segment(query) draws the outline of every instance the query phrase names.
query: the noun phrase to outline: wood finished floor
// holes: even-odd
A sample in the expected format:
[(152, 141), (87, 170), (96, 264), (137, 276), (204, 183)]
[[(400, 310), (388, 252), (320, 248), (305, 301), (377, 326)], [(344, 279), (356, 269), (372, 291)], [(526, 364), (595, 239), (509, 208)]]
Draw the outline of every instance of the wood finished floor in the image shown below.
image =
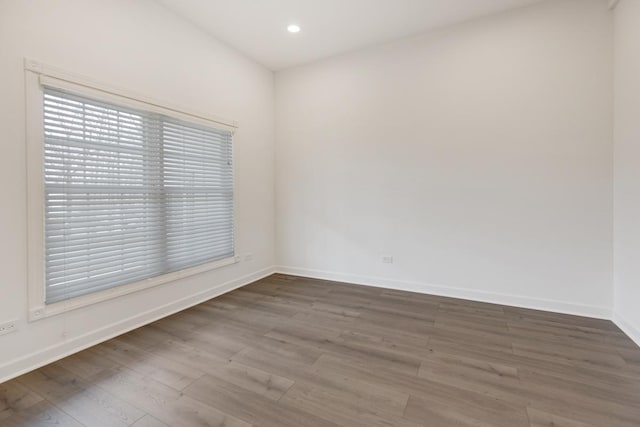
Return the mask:
[(537, 427), (640, 426), (640, 350), (612, 322), (460, 300), (286, 276), (276, 275), (76, 354), (0, 386), (0, 426), (215, 426), (235, 427), (258, 426), (299, 427), (332, 426), (392, 426), (405, 427), (474, 426)]

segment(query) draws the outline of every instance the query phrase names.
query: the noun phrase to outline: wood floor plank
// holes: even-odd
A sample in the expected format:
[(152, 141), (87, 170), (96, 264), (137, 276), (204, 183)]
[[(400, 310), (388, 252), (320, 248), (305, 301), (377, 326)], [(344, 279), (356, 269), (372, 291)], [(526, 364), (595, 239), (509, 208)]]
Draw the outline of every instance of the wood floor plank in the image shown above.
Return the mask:
[[(566, 382), (583, 384), (588, 387), (596, 386), (611, 390), (616, 390), (612, 393), (630, 396), (640, 396), (640, 382), (632, 377), (625, 376), (623, 370), (617, 370), (605, 371), (601, 369), (595, 369), (591, 366), (572, 364), (568, 361), (549, 361), (531, 357), (484, 349), (470, 347), (461, 343), (457, 344), (449, 343), (445, 345), (430, 340), (429, 347), (437, 352), (462, 357), (469, 357), (489, 363), (509, 364), (517, 368), (518, 370), (540, 372)], [(537, 399), (558, 401), (561, 406), (563, 400), (549, 399), (550, 394), (546, 390), (535, 387), (524, 387), (519, 391), (504, 387), (497, 392), (512, 394), (511, 399), (521, 397), (530, 401)]]
[(636, 368), (640, 368), (640, 348), (636, 347), (624, 348), (620, 346), (613, 344), (616, 349), (617, 354), (621, 356), (628, 366)]
[(169, 427), (167, 424), (148, 414), (147, 414), (133, 424), (132, 427)]
[(471, 351), (481, 352), (485, 351), (489, 353), (497, 351), (513, 354), (513, 346), (511, 340), (502, 336), (481, 335), (459, 328), (434, 327), (430, 333), (428, 345), (435, 350), (451, 348), (458, 348), (461, 346)]
[(518, 370), (512, 366), (496, 363), (489, 363), (477, 359), (455, 356), (435, 352), (423, 360), (418, 376), (425, 379), (494, 397), (500, 399), (526, 405), (528, 396), (524, 392), (524, 388), (520, 380)]
[(490, 304), (476, 304), (467, 302), (461, 303), (458, 300), (445, 298), (440, 300), (439, 305), (439, 314), (463, 314), (490, 319), (495, 319), (506, 320), (503, 307), (501, 306)]
[[(307, 371), (307, 375), (298, 377), (294, 386), (282, 397), (281, 402), (287, 402), (294, 406), (301, 408), (320, 417), (342, 425), (391, 425), (397, 420), (401, 418), (409, 397), (408, 393), (379, 385), (354, 376), (336, 372), (321, 365), (315, 364), (313, 369)], [(332, 407), (331, 411), (325, 410)]]
[(640, 408), (640, 386), (637, 385), (630, 387), (624, 385), (606, 384), (595, 381), (592, 382), (584, 381), (584, 378), (574, 378), (564, 375), (558, 375), (553, 372), (548, 372), (541, 369), (521, 368), (520, 373), (521, 381), (525, 384), (535, 384), (538, 386), (545, 386), (552, 390), (553, 393), (560, 391), (564, 391), (568, 393), (573, 393), (583, 398), (594, 399), (594, 404), (601, 403), (607, 406), (620, 404), (628, 408)]
[(185, 394), (213, 407), (221, 408), (238, 418), (252, 424), (256, 427), (270, 426), (293, 427), (305, 426), (314, 427), (329, 427), (337, 425), (296, 407), (279, 402), (274, 402), (265, 396), (249, 392), (242, 388), (218, 378), (207, 375), (187, 388)]
[(629, 395), (622, 393), (618, 394), (609, 390), (604, 390), (599, 387), (592, 387), (581, 384), (560, 379), (539, 372), (533, 373), (526, 370), (520, 370), (521, 379), (527, 390), (531, 390), (537, 394), (537, 398), (532, 403), (536, 407), (564, 417), (583, 422), (592, 422), (597, 425), (628, 426), (638, 425), (637, 421), (640, 417), (640, 395), (635, 394)]
[(164, 341), (173, 340), (181, 341), (190, 335), (188, 334), (176, 336), (160, 328), (154, 323), (153, 323), (141, 328), (136, 329), (126, 334), (119, 336), (120, 340), (144, 350), (154, 346)]
[(85, 380), (96, 375), (101, 372), (118, 366), (118, 363), (110, 359), (105, 357), (94, 349), (90, 348), (86, 350), (72, 355), (57, 362), (57, 364), (81, 378)]
[(637, 346), (622, 333), (618, 333), (589, 328), (580, 328), (570, 325), (563, 325), (553, 322), (548, 322), (525, 320), (506, 320), (513, 337), (516, 338), (526, 339), (531, 338), (543, 341), (560, 342), (570, 340), (574, 345), (578, 344), (604, 346), (614, 346), (621, 350), (628, 350), (637, 351)]
[(436, 318), (435, 312), (413, 313), (415, 312), (404, 311), (399, 307), (395, 307), (391, 309), (386, 307), (377, 307), (368, 309), (361, 314), (360, 319), (366, 320), (375, 325), (394, 328), (422, 335), (429, 335)]
[(411, 396), (404, 414), (406, 419), (424, 423), (430, 426), (437, 427), (463, 426), (467, 427), (529, 427), (529, 421), (525, 410), (513, 409), (509, 410), (501, 408), (497, 405), (491, 406), (468, 404), (462, 404), (455, 401), (449, 401), (437, 398), (428, 399)]
[(40, 396), (24, 385), (17, 381), (13, 380), (0, 385), (0, 420), (6, 419), (10, 417), (15, 413), (23, 411), (40, 402), (44, 399)]
[[(282, 402), (337, 424), (342, 426), (365, 427), (388, 427), (394, 424), (390, 418), (397, 417), (378, 413), (379, 408), (365, 404), (366, 400), (361, 397), (356, 397), (333, 391), (329, 391), (319, 387), (315, 387), (304, 384), (296, 384), (282, 397)], [(330, 412), (326, 408), (331, 408)]]
[(187, 366), (203, 373), (209, 373), (214, 372), (220, 367), (230, 362), (226, 358), (222, 358), (217, 355), (193, 346), (189, 343), (168, 340), (155, 346), (150, 349), (153, 353), (170, 360), (183, 366)]
[(80, 427), (85, 426), (52, 404), (44, 400), (23, 411), (17, 412), (10, 417), (0, 421), (0, 427)]
[(129, 340), (118, 337), (117, 338), (110, 340), (92, 347), (91, 350), (95, 352), (100, 356), (113, 362), (117, 365), (126, 365), (134, 363), (138, 360), (145, 357), (146, 353), (143, 349), (128, 342)]
[(284, 357), (274, 357), (272, 352), (267, 348), (260, 349), (256, 348), (248, 348), (233, 356), (230, 360), (254, 368), (290, 379), (295, 382), (305, 378), (309, 375), (309, 370), (312, 365), (302, 360)]
[[(266, 335), (282, 343), (294, 344), (300, 347), (306, 347), (315, 350), (318, 355), (325, 353), (330, 353), (338, 355), (342, 357), (361, 360), (365, 360), (373, 366), (411, 374), (416, 374), (419, 368), (421, 361), (418, 356), (411, 354), (400, 353), (369, 342), (351, 340), (347, 338), (334, 338), (317, 339), (310, 337), (297, 335), (290, 331), (274, 330)], [(318, 359), (316, 358), (311, 363)]]
[(93, 384), (131, 403), (135, 406), (152, 415), (164, 412), (167, 405), (177, 400), (182, 394), (178, 391), (153, 380), (148, 379), (141, 375), (121, 366), (120, 368), (101, 373), (92, 379)]
[(458, 326), (466, 330), (471, 331), (483, 332), (501, 335), (505, 335), (511, 337), (509, 326), (504, 319), (491, 319), (486, 317), (463, 313), (459, 313), (451, 314), (440, 311), (435, 322), (435, 326)]
[(620, 332), (619, 328), (612, 322), (608, 320), (571, 315), (516, 307), (504, 306), (503, 310), (507, 319), (527, 319), (543, 321), (565, 326), (583, 329), (594, 329), (616, 333)]
[(375, 337), (383, 341), (395, 343), (415, 348), (426, 348), (430, 337), (423, 334), (418, 334), (391, 327), (390, 325), (383, 325), (373, 324), (365, 320), (359, 319), (350, 324), (350, 326), (342, 331), (341, 335), (358, 334), (366, 335), (371, 337)]
[(271, 332), (257, 341), (247, 351), (260, 350), (272, 355), (272, 357), (277, 357), (287, 361), (289, 363), (296, 362), (311, 366), (323, 352), (312, 345), (295, 338), (291, 335), (285, 335), (280, 332)]
[(351, 330), (344, 330), (338, 337), (339, 341), (362, 345), (366, 347), (382, 349), (390, 354), (396, 354), (398, 359), (410, 355), (415, 358), (420, 359), (428, 357), (431, 352), (426, 345), (428, 339), (423, 339), (417, 342), (406, 343), (406, 337), (398, 336), (390, 337), (369, 334), (371, 333), (358, 332)]
[(176, 389), (181, 390), (202, 376), (205, 372), (191, 364), (187, 364), (150, 353), (148, 355), (131, 363), (127, 364), (128, 368)]
[[(199, 329), (184, 339), (184, 344), (198, 349), (211, 355), (221, 359), (226, 359), (248, 347), (258, 339), (262, 337), (262, 334), (258, 334), (244, 329), (222, 324), (204, 329)], [(173, 339), (172, 342), (177, 342)]]
[(108, 427), (129, 426), (144, 416), (145, 413), (132, 405), (97, 387), (91, 387), (72, 395), (52, 401), (55, 405), (69, 415), (83, 424), (99, 427)]
[(599, 367), (619, 369), (625, 367), (626, 363), (623, 358), (616, 353), (592, 350), (586, 350), (565, 345), (548, 343), (544, 344), (533, 342), (519, 342), (512, 343), (514, 353), (518, 355), (525, 355), (544, 360), (565, 362), (583, 364), (595, 367)]
[(238, 386), (252, 392), (276, 401), (280, 399), (289, 389), (295, 382), (284, 377), (241, 364), (236, 362), (232, 362), (225, 365), (216, 367), (211, 374), (216, 377)]
[(588, 424), (562, 417), (532, 408), (527, 408), (530, 423), (530, 427), (595, 427), (591, 424)]
[[(376, 386), (407, 393), (414, 397), (420, 398), (424, 400), (433, 400), (441, 402), (447, 402), (453, 407), (459, 406), (463, 407), (468, 406), (494, 408), (507, 414), (524, 409), (524, 405), (499, 399), (485, 394), (449, 384), (433, 381), (429, 379), (385, 370), (373, 369), (369, 364), (353, 360), (345, 359), (330, 355), (324, 355), (316, 362), (316, 366), (346, 377), (358, 379), (365, 383), (370, 383)], [(420, 421), (415, 419), (411, 420)]]
[(125, 368), (99, 375), (94, 380), (95, 384), (124, 399), (160, 420), (172, 426), (180, 426), (247, 427), (251, 425), (216, 408), (209, 406), (159, 382), (143, 376)]
[(86, 389), (88, 385), (88, 383), (69, 371), (65, 369), (58, 363), (54, 363), (22, 376), (16, 380), (20, 382), (41, 396), (51, 401), (58, 401)]
[(346, 308), (356, 310), (362, 310), (371, 307), (372, 303), (378, 299), (381, 292), (380, 288), (372, 292), (371, 288), (360, 286), (349, 286), (351, 287), (338, 286), (330, 290), (328, 296), (323, 300), (328, 301), (339, 301), (340, 305)]

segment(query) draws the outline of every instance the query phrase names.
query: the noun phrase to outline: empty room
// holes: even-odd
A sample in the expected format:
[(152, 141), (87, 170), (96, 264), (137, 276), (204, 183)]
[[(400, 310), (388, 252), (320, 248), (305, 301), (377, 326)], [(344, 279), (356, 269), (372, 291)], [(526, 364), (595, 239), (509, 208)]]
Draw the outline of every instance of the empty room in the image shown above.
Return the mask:
[(0, 426), (169, 427), (640, 427), (640, 0), (0, 0)]

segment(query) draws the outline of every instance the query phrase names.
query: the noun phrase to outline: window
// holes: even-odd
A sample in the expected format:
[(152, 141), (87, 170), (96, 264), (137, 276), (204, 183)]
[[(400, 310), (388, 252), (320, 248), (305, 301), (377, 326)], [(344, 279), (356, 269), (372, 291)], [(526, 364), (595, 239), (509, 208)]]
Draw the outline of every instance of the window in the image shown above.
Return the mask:
[(42, 140), (42, 181), (43, 301), (46, 306), (80, 297), (134, 284), (144, 283), (163, 276), (203, 266), (232, 263), (234, 256), (234, 217), (232, 151), (232, 130), (201, 120), (186, 120), (184, 116), (149, 104), (128, 102), (126, 98), (92, 96), (99, 92), (69, 90), (65, 84), (47, 84), (54, 79), (41, 79), (40, 89)]

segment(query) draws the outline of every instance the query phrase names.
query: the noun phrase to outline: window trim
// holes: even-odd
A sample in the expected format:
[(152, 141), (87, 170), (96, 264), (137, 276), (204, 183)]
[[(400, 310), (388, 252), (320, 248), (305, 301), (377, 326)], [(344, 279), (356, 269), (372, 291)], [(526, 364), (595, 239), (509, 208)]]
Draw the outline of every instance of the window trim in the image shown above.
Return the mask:
[[(193, 123), (230, 131), (234, 133), (238, 126), (237, 122), (216, 118), (174, 107), (120, 89), (116, 89), (25, 58), (26, 131), (27, 181), (27, 246), (28, 320), (34, 321), (167, 283), (239, 262), (237, 251), (232, 257), (141, 280), (136, 282), (50, 304), (45, 304), (44, 210), (44, 165), (43, 84), (60, 89), (72, 91), (81, 95), (132, 108), (155, 112)], [(236, 199), (234, 196), (234, 235), (237, 221)], [(235, 178), (233, 188), (235, 194)]]

